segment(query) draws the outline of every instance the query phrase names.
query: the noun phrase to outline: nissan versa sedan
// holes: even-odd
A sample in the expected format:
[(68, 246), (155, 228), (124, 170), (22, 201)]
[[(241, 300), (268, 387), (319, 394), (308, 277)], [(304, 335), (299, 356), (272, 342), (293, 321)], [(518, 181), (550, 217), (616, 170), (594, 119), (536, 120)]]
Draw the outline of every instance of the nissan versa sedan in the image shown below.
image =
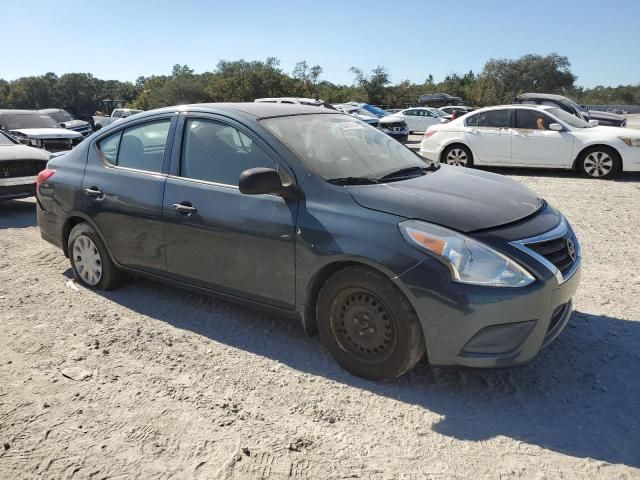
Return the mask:
[(78, 282), (88, 288), (112, 289), (127, 271), (298, 317), (309, 334), (318, 330), (324, 344), (342, 366), (356, 375), (377, 380), (399, 377), (425, 355), (431, 364), (479, 367), (515, 366), (527, 363), (560, 334), (572, 313), (571, 300), (580, 282), (580, 246), (567, 220), (553, 207), (516, 181), (495, 174), (434, 164), (430, 166), (408, 148), (374, 128), (344, 113), (298, 105), (243, 103), (179, 106), (142, 113), (96, 132), (67, 155), (53, 159), (38, 177), (37, 210), (42, 237), (64, 250)]
[(443, 125), (436, 125), (428, 129), (421, 143), (420, 154), (431, 161), (438, 161), (452, 165), (469, 167), (474, 165), (574, 169), (591, 178), (610, 178), (622, 171), (640, 171), (640, 132), (622, 127), (595, 126), (557, 107), (525, 105), (506, 105), (480, 109)]

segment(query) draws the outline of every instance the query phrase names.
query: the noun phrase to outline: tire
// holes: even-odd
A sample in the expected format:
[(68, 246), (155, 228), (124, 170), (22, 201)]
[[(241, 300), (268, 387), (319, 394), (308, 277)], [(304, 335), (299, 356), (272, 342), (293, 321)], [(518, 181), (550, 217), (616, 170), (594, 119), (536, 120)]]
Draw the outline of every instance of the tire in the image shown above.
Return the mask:
[(426, 351), (425, 340), (419, 320), (413, 309), (405, 297), (389, 279), (374, 270), (364, 267), (356, 266), (346, 268), (335, 273), (328, 279), (319, 292), (316, 310), (316, 315), (319, 333), (324, 344), (339, 364), (353, 374), (370, 380), (389, 380), (397, 378), (414, 366), (422, 357)]
[(117, 287), (122, 282), (123, 274), (113, 262), (101, 239), (93, 227), (83, 222), (73, 227), (68, 238), (68, 247), (69, 257), (76, 280), (84, 286), (91, 289), (110, 290)]
[(442, 154), (442, 163), (455, 166), (469, 167), (473, 167), (473, 156), (469, 148), (461, 144), (454, 144), (446, 147)]
[(615, 177), (621, 170), (621, 160), (619, 154), (612, 148), (605, 146), (597, 146), (585, 150), (580, 155), (577, 161), (578, 170), (584, 175), (591, 178), (608, 179)]

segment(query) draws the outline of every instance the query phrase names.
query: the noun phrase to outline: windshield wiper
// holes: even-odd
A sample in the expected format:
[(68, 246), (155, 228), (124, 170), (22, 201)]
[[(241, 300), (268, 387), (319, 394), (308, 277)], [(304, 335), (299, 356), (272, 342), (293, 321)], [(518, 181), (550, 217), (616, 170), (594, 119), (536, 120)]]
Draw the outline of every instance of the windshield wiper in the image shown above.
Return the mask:
[(424, 175), (425, 170), (431, 169), (431, 167), (422, 167), (415, 166), (411, 167), (406, 167), (392, 172), (381, 177), (376, 180), (381, 181), (385, 181), (398, 179), (402, 179), (410, 177), (414, 177)]
[(373, 179), (364, 177), (342, 177), (338, 178), (327, 179), (327, 182), (337, 185), (364, 185), (375, 184), (379, 182), (375, 179)]

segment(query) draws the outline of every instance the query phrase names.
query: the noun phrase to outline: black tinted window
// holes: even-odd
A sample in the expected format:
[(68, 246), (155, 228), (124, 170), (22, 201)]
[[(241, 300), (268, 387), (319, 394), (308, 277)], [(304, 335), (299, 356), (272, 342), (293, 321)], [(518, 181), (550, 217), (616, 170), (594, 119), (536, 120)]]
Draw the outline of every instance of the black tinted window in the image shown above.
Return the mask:
[(274, 163), (267, 154), (246, 135), (239, 130), (229, 125), (217, 121), (201, 119), (190, 119), (186, 121), (182, 147), (181, 176), (223, 184), (237, 186), (240, 175), (244, 170), (258, 167), (275, 168)]
[(101, 140), (98, 146), (105, 158), (112, 163), (122, 167), (154, 172), (162, 172), (164, 153), (171, 120), (165, 120), (141, 125), (129, 128)]
[(472, 116), (465, 121), (468, 126), (499, 128), (505, 128), (509, 127), (509, 110), (492, 110), (488, 111), (482, 112)]
[(532, 110), (516, 110), (516, 128), (523, 129), (528, 129), (549, 130), (549, 123), (553, 123), (549, 117), (540, 112)]

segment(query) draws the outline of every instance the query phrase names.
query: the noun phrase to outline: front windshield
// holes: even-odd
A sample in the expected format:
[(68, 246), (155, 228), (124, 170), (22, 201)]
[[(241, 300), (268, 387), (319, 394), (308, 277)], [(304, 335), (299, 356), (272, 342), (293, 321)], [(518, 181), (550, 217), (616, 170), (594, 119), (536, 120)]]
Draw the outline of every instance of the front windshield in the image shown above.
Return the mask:
[(316, 114), (272, 118), (263, 120), (262, 124), (274, 134), (300, 158), (306, 166), (326, 180), (349, 178), (378, 179), (393, 172), (407, 168), (423, 168), (427, 167), (424, 161), (410, 150), (394, 139), (361, 121), (349, 116), (338, 114)]
[(573, 127), (578, 128), (592, 128), (593, 126), (587, 122), (557, 107), (548, 109), (547, 112), (553, 115), (559, 119)]
[(440, 110), (434, 108), (432, 109), (428, 109), (428, 110), (436, 115), (436, 116), (441, 117), (448, 117), (449, 115)]
[(61, 123), (70, 121), (74, 120), (73, 116), (68, 112), (64, 110), (61, 111), (49, 114), (56, 122)]
[(0, 132), (0, 146), (10, 145), (14, 145), (17, 143), (11, 139), (6, 135), (4, 133)]
[(55, 120), (48, 115), (34, 112), (35, 113), (22, 113), (18, 114), (14, 113), (4, 114), (0, 114), (0, 126), (8, 130), (12, 130), (30, 128), (57, 128), (58, 126)]

